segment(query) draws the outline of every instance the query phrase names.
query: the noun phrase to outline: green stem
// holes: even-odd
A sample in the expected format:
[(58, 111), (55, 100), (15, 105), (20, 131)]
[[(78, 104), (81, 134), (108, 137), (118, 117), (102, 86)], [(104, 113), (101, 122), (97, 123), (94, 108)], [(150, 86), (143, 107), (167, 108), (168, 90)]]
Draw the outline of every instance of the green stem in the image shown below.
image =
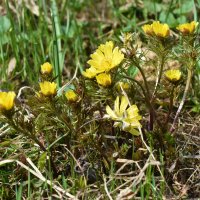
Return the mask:
[(175, 125), (182, 109), (186, 99), (187, 93), (188, 93), (191, 81), (192, 80), (193, 68), (189, 68), (188, 71), (187, 80), (183, 96), (180, 104), (175, 116), (173, 123), (171, 127), (170, 132), (173, 132), (175, 128)]
[(133, 62), (135, 65), (139, 70), (143, 78), (146, 90), (146, 99), (148, 103), (149, 111), (149, 126), (148, 128), (150, 131), (153, 130), (154, 119), (155, 117), (155, 112), (150, 100), (151, 99), (150, 96), (150, 92), (147, 80), (143, 70), (142, 69), (138, 63), (138, 62), (133, 61)]
[(146, 91), (147, 98), (151, 99), (150, 98), (150, 92), (146, 77), (144, 73), (144, 72), (140, 66), (137, 62), (133, 61), (133, 62), (135, 65), (139, 70), (141, 74), (144, 81), (145, 86), (147, 93)]
[(158, 86), (160, 83), (161, 78), (163, 73), (164, 63), (164, 59), (165, 61), (164, 56), (162, 56), (161, 60), (161, 64), (159, 69), (157, 78), (154, 90), (152, 97), (153, 100), (154, 96), (156, 96), (158, 88)]
[(168, 124), (171, 112), (172, 112), (173, 103), (174, 93), (175, 85), (173, 85), (170, 95), (170, 98), (169, 109), (165, 122), (166, 126)]
[(145, 96), (145, 101), (146, 99), (146, 94), (145, 90), (140, 82), (128, 76), (123, 75), (123, 77), (130, 80), (134, 82), (140, 87), (142, 91), (144, 96)]

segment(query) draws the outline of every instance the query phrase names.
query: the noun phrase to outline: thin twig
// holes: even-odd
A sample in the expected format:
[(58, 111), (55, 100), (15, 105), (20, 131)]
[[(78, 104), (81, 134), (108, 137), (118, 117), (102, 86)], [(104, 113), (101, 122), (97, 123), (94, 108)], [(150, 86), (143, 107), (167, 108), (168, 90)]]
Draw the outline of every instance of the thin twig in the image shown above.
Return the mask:
[(173, 132), (175, 127), (176, 122), (179, 116), (185, 102), (187, 94), (189, 90), (190, 85), (192, 78), (192, 76), (193, 72), (191, 67), (189, 70), (188, 68), (188, 73), (187, 80), (183, 96), (180, 104), (175, 116), (173, 123), (171, 127), (170, 132)]
[(113, 199), (110, 194), (107, 187), (106, 179), (107, 178), (103, 177), (104, 183), (104, 188), (109, 199), (112, 200), (113, 200)]

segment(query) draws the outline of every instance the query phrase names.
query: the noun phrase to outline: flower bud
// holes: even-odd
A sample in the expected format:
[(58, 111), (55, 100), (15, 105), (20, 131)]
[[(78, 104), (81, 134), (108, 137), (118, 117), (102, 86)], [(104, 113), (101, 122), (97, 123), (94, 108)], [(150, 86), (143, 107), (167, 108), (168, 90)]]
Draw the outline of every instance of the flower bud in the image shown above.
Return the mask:
[(40, 93), (43, 93), (41, 94), (48, 97), (49, 96), (55, 96), (57, 91), (56, 90), (57, 84), (53, 82), (44, 81), (44, 82), (39, 83), (41, 91), (40, 89)]
[(97, 74), (96, 79), (98, 84), (104, 86), (105, 87), (110, 86), (112, 81), (111, 82), (111, 78), (110, 74), (104, 73), (102, 73), (98, 75)]
[(8, 111), (11, 110), (14, 106), (14, 100), (16, 95), (15, 92), (11, 92), (12, 91), (8, 92), (0, 92), (0, 111), (6, 111), (4, 110)]
[(52, 65), (48, 62), (46, 62), (42, 65), (41, 66), (41, 73), (44, 74), (50, 74), (51, 73), (53, 69)]
[(71, 90), (69, 90), (65, 93), (65, 97), (66, 97), (68, 101), (72, 102), (76, 102), (78, 100), (78, 96), (77, 95), (74, 91), (70, 89)]

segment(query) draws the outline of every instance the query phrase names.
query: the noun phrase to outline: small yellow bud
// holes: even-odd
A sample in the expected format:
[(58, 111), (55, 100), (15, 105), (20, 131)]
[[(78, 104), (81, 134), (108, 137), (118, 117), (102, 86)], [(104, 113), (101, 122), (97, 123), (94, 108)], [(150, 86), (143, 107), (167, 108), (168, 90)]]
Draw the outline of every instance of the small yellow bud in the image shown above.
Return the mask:
[(6, 110), (7, 111), (11, 110), (14, 106), (14, 100), (16, 95), (15, 92), (0, 92), (0, 110), (2, 111)]
[(45, 96), (55, 96), (56, 94), (56, 90), (57, 84), (53, 82), (44, 81), (44, 82), (39, 83), (41, 91), (39, 92), (41, 93)]
[(102, 73), (98, 75), (97, 74), (96, 79), (98, 84), (103, 86), (106, 87), (111, 85), (111, 78), (110, 74), (104, 73)]
[(74, 91), (70, 89), (71, 90), (69, 90), (65, 93), (65, 97), (66, 97), (68, 101), (72, 102), (76, 102), (78, 100), (78, 96), (77, 95)]
[(51, 64), (49, 62), (45, 62), (42, 66), (41, 64), (41, 73), (44, 74), (50, 74), (51, 73), (53, 69)]
[(117, 90), (120, 91), (125, 90), (126, 91), (130, 89), (130, 84), (127, 82), (121, 82), (121, 81), (117, 83), (116, 86)]
[(169, 81), (173, 83), (175, 83), (179, 81), (181, 77), (181, 72), (182, 71), (173, 69), (171, 70), (167, 70), (165, 73), (165, 75), (168, 80)]
[(193, 21), (189, 23), (185, 23), (178, 26), (177, 29), (178, 30), (184, 35), (186, 35), (193, 34), (195, 30), (198, 25), (198, 22)]

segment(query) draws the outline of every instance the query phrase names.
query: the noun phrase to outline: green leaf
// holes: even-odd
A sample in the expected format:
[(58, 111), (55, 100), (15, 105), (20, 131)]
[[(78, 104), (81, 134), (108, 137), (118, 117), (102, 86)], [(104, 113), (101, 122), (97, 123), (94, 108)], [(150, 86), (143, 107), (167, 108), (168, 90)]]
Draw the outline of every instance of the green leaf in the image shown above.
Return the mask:
[(11, 24), (9, 18), (6, 16), (0, 16), (0, 34), (3, 33), (7, 32), (10, 28), (11, 26)]
[(138, 68), (133, 65), (129, 67), (127, 71), (128, 75), (132, 78), (133, 78), (137, 75), (138, 71)]
[(165, 137), (165, 139), (169, 144), (173, 145), (175, 143), (175, 139), (174, 138), (171, 134), (172, 133), (166, 133), (164, 137)]
[(159, 12), (163, 9), (163, 5), (160, 3), (153, 2), (148, 0), (147, 0), (145, 1), (144, 2), (144, 8), (148, 8), (149, 13), (155, 14), (155, 12)]
[(177, 21), (172, 13), (167, 13), (166, 11), (162, 11), (160, 14), (159, 19), (161, 22), (166, 23), (171, 27), (174, 27), (178, 25)]
[(174, 10), (173, 13), (176, 14), (180, 15), (189, 13), (193, 8), (193, 5), (194, 7), (193, 1), (189, 0), (185, 0), (185, 2), (184, 0), (180, 7)]
[(183, 15), (177, 18), (178, 24), (182, 24), (187, 22), (187, 20), (186, 16)]
[(9, 40), (7, 34), (6, 36), (6, 32), (8, 32), (11, 26), (11, 24), (9, 18), (6, 16), (0, 16), (0, 44), (3, 45), (7, 43), (8, 43)]
[(47, 152), (45, 152), (41, 154), (39, 159), (38, 162), (38, 168), (41, 170), (43, 170), (45, 166), (47, 157)]
[(194, 106), (191, 110), (191, 111), (196, 113), (200, 113), (200, 105), (198, 105)]

